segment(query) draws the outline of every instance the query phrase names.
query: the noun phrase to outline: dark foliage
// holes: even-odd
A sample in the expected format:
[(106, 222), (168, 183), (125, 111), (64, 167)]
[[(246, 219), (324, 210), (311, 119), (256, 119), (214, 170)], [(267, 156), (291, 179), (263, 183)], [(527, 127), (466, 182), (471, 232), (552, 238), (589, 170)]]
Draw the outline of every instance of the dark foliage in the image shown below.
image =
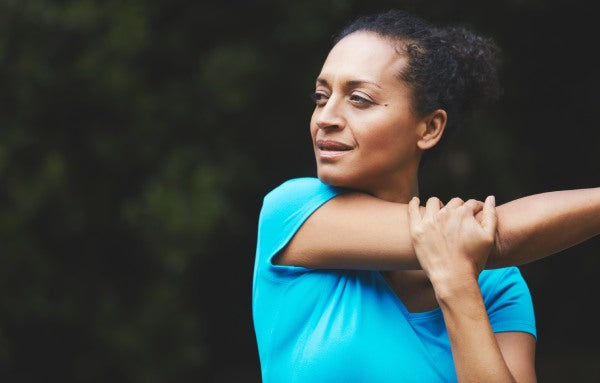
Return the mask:
[[(335, 33), (345, 22), (361, 13), (401, 6), (435, 23), (467, 25), (496, 40), (503, 52), (501, 80), (505, 93), (496, 107), (478, 115), (459, 132), (440, 157), (423, 168), (422, 189), (425, 196), (481, 198), (494, 193), (499, 203), (528, 194), (557, 189), (598, 186), (600, 171), (600, 134), (594, 122), (600, 82), (593, 48), (596, 34), (594, 14), (576, 3), (443, 1), (237, 1), (207, 2), (175, 0), (93, 1), (0, 0), (0, 379), (4, 382), (259, 382), (259, 368), (251, 317), (251, 281), (258, 212), (263, 194), (285, 179), (314, 174), (308, 129), (313, 83)], [(600, 242), (595, 238), (551, 258), (521, 267), (532, 289), (538, 317), (538, 367), (541, 382), (595, 382), (600, 380), (598, 342), (589, 311), (600, 293), (593, 276), (600, 267)]]

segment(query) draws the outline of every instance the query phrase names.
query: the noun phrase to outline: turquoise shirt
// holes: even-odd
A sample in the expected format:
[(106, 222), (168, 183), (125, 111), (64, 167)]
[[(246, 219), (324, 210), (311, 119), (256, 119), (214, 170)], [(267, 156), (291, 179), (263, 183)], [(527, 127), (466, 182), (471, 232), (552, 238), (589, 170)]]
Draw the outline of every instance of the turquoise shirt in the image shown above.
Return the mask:
[[(286, 181), (265, 196), (260, 214), (253, 283), (253, 317), (261, 368), (263, 383), (368, 382), (413, 382), (418, 383), (457, 382), (448, 337), (441, 310), (413, 313), (409, 312), (378, 271), (344, 270), (321, 270), (302, 267), (275, 265), (271, 260), (290, 240), (306, 219), (324, 203), (345, 190), (326, 185), (316, 178), (305, 177)], [(485, 270), (480, 274), (479, 283), (492, 327), (494, 332), (521, 331), (536, 335), (534, 312), (529, 290), (517, 266), (501, 269)]]

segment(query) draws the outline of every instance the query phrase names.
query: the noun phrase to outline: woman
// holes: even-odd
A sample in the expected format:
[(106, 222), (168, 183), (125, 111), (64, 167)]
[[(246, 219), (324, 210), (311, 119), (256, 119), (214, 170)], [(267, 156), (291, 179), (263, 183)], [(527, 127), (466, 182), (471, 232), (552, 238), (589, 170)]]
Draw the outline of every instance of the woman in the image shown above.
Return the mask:
[(399, 10), (357, 19), (339, 34), (318, 76), (314, 98), (316, 104), (310, 126), (316, 158), (318, 178), (300, 178), (285, 182), (265, 196), (260, 218), (253, 287), (253, 315), (264, 382), (391, 382), (500, 381), (535, 382), (535, 318), (528, 288), (516, 266), (566, 249), (600, 232), (600, 188), (551, 192), (530, 196), (495, 207), (492, 196), (483, 202), (454, 198), (444, 206), (433, 197), (418, 211), (418, 171), (423, 153), (437, 146), (443, 135), (483, 101), (496, 95), (494, 44), (462, 28), (439, 29)]

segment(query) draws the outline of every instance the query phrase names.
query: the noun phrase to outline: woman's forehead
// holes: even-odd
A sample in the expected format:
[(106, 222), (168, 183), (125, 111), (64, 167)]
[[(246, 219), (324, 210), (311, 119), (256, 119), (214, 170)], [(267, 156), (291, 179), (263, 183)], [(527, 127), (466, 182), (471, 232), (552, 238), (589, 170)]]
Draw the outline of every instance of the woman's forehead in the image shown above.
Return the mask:
[(356, 32), (343, 38), (332, 48), (323, 65), (319, 78), (324, 79), (331, 83), (338, 78), (349, 78), (373, 82), (383, 86), (386, 82), (396, 79), (398, 74), (407, 59), (400, 55), (391, 41), (371, 32)]

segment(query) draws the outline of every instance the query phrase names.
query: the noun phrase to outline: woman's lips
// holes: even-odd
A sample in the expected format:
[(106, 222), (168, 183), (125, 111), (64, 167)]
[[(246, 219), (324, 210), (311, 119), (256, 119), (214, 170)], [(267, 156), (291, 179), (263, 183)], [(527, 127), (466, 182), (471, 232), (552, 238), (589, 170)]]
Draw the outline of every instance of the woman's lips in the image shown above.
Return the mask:
[(330, 140), (316, 140), (316, 148), (317, 146), (319, 156), (323, 158), (329, 158), (338, 157), (347, 153), (354, 148), (353, 147), (338, 141)]

